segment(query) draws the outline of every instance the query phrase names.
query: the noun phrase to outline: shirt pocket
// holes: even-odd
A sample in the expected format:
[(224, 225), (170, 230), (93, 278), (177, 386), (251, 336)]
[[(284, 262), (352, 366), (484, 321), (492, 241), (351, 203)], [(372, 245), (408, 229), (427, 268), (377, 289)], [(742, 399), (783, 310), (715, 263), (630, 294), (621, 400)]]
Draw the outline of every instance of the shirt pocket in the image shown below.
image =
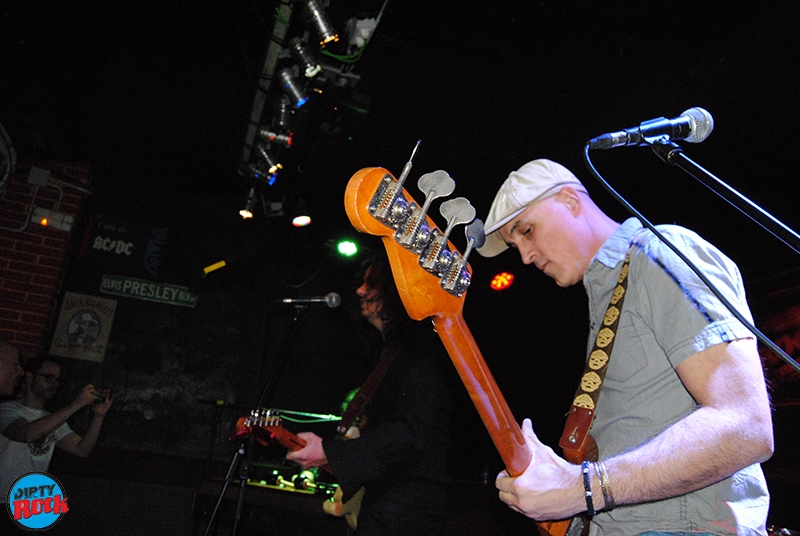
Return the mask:
[(643, 330), (639, 329), (634, 315), (626, 313), (623, 308), (614, 339), (614, 343), (609, 358), (609, 363), (606, 373), (606, 379), (615, 382), (626, 382), (647, 367), (648, 361), (647, 345), (643, 339), (648, 334)]

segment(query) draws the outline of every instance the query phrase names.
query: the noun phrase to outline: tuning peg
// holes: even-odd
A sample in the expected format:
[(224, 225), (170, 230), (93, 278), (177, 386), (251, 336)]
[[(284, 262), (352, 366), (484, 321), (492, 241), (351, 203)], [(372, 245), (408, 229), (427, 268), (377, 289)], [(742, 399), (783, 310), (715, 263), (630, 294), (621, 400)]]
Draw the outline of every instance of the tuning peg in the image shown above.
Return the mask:
[(419, 262), (422, 267), (429, 272), (437, 275), (443, 272), (449, 266), (451, 253), (447, 245), (448, 240), (453, 228), (457, 225), (468, 223), (474, 219), (476, 211), (466, 198), (460, 197), (443, 202), (440, 208), (440, 212), (447, 222), (446, 230), (442, 233), (437, 229), (432, 230), (430, 241), (420, 257)]
[(476, 210), (465, 197), (459, 197), (444, 202), (440, 207), (440, 212), (447, 222), (447, 226), (444, 233), (448, 238), (455, 225), (466, 224), (475, 219)]
[(441, 279), (440, 283), (443, 289), (452, 294), (460, 297), (467, 289), (471, 283), (471, 275), (466, 268), (468, 258), (471, 252), (474, 248), (481, 247), (485, 241), (485, 234), (483, 222), (479, 219), (476, 219), (466, 227), (465, 232), (467, 239), (467, 246), (463, 255), (460, 255), (457, 251), (452, 253), (450, 265)]
[(418, 187), (425, 195), (425, 201), (422, 207), (413, 202), (408, 206), (408, 216), (395, 234), (395, 240), (401, 245), (417, 254), (421, 253), (429, 241), (431, 231), (426, 219), (427, 212), (433, 200), (439, 197), (450, 195), (455, 190), (455, 183), (448, 173), (442, 170), (438, 170), (424, 175), (418, 180)]
[(369, 213), (375, 218), (390, 228), (395, 230), (399, 228), (405, 220), (408, 212), (409, 203), (405, 197), (401, 184), (394, 180), (390, 173), (386, 173), (380, 182), (368, 206)]
[(472, 249), (476, 249), (483, 246), (486, 238), (484, 226), (483, 222), (479, 219), (475, 218), (465, 229), (465, 233), (467, 240), (467, 247), (464, 253), (465, 260), (469, 255)]
[(387, 173), (382, 179), (368, 207), (368, 211), (377, 219), (392, 229), (398, 229), (405, 220), (408, 213), (409, 202), (403, 194), (403, 185), (412, 167), (412, 161), (422, 141), (418, 140), (408, 161), (405, 165), (399, 178), (395, 181), (391, 175)]

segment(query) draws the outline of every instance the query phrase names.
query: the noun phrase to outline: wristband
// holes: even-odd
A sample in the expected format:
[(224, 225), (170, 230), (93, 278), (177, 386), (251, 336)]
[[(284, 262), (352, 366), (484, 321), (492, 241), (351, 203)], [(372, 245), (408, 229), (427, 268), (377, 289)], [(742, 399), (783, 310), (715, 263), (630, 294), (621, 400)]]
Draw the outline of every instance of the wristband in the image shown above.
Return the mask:
[(590, 516), (593, 516), (597, 513), (595, 512), (592, 497), (591, 485), (589, 473), (589, 461), (584, 461), (581, 466), (583, 478), (583, 483), (585, 492), (585, 496), (587, 508), (587, 511)]

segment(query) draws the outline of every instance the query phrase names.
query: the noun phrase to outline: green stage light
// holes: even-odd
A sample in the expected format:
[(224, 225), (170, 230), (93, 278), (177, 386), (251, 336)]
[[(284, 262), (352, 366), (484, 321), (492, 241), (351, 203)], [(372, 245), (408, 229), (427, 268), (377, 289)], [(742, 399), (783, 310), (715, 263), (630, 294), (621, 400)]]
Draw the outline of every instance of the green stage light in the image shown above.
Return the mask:
[(342, 255), (348, 257), (352, 257), (358, 253), (358, 247), (356, 243), (350, 240), (343, 240), (338, 242), (337, 247), (337, 251)]

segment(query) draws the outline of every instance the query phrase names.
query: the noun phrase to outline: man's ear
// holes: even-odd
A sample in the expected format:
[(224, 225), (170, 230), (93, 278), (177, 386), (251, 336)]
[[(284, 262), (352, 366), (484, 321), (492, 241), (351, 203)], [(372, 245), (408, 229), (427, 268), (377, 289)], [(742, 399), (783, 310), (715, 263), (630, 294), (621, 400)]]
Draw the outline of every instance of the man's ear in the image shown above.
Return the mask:
[(580, 209), (581, 201), (580, 197), (577, 191), (570, 186), (563, 186), (557, 195), (558, 200), (568, 206), (571, 212), (576, 213)]

